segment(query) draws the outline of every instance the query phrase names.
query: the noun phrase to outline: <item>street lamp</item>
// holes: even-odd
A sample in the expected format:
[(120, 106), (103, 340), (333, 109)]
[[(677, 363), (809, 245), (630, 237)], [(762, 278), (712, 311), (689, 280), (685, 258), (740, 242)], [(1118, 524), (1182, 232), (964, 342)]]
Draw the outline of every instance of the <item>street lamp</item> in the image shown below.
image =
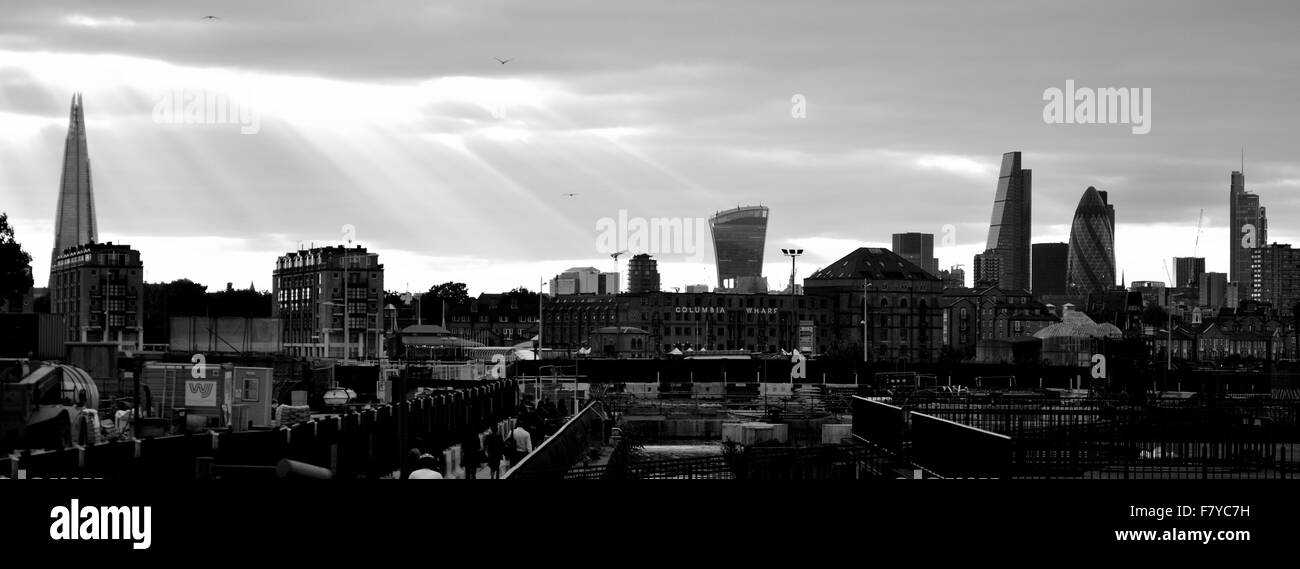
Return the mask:
[(798, 314), (795, 299), (796, 259), (805, 252), (803, 249), (790, 248), (781, 248), (782, 254), (791, 258), (792, 268), (789, 285), (791, 304), (791, 343), (794, 350), (799, 350), (799, 346), (796, 337), (798, 323), (797, 318)]
[(868, 282), (864, 282), (862, 299), (863, 309), (863, 350), (864, 362), (870, 361), (870, 342), (868, 336), (868, 328), (870, 321), (868, 295), (868, 290), (872, 283)]

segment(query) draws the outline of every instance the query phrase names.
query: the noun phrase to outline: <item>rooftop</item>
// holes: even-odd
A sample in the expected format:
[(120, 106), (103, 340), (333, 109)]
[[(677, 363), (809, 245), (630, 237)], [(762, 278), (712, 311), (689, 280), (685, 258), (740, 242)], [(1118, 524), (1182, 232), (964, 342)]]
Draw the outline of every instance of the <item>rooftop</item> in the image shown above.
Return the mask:
[(807, 280), (836, 280), (847, 279), (940, 281), (940, 279), (888, 249), (862, 247), (812, 274)]

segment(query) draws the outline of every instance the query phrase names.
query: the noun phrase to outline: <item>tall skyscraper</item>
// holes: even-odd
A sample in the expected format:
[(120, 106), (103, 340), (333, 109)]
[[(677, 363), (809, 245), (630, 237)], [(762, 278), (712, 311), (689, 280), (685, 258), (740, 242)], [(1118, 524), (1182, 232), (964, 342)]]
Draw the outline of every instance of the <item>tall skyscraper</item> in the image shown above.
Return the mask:
[(1290, 244), (1275, 244), (1257, 247), (1250, 251), (1252, 262), (1252, 277), (1248, 284), (1243, 285), (1250, 293), (1249, 298), (1269, 303), (1284, 314), (1289, 314), (1291, 310), (1300, 300), (1300, 249), (1293, 249)]
[[(1246, 192), (1243, 171), (1233, 171), (1231, 175), (1230, 190), (1230, 262), (1229, 279), (1244, 288), (1240, 292), (1240, 297), (1245, 298), (1249, 296), (1252, 284), (1250, 247), (1263, 247), (1267, 242), (1267, 221), (1265, 208), (1260, 205), (1260, 196)], [(1253, 233), (1253, 243), (1248, 239), (1248, 235)]]
[(896, 233), (892, 235), (893, 252), (935, 276), (939, 275), (938, 261), (933, 254), (933, 248), (934, 234), (910, 232), (908, 233)]
[(657, 268), (657, 262), (648, 254), (643, 253), (633, 256), (628, 262), (628, 293), (660, 292), (660, 274)]
[(1175, 281), (1171, 286), (1178, 287), (1194, 287), (1198, 285), (1200, 281), (1200, 275), (1205, 274), (1205, 259), (1201, 257), (1176, 257), (1173, 259), (1175, 267)]
[(767, 286), (762, 274), (766, 231), (769, 209), (765, 206), (745, 206), (717, 213), (709, 220), (717, 263), (718, 288), (735, 292), (750, 293), (767, 291)]
[(998, 285), (1005, 290), (1028, 289), (1030, 285), (1030, 258), (1032, 171), (1021, 169), (1021, 152), (1008, 152), (1003, 157), (986, 246), (985, 257), (997, 256), (999, 274)]
[(82, 102), (81, 94), (75, 94), (72, 98), (68, 133), (66, 137), (55, 231), (54, 245), (51, 256), (52, 275), (54, 262), (65, 249), (97, 241), (97, 226)]
[(1202, 306), (1207, 306), (1216, 309), (1223, 307), (1227, 301), (1227, 296), (1226, 291), (1228, 282), (1226, 273), (1207, 272), (1209, 273), (1202, 273), (1198, 281), (1198, 289), (1199, 295), (1198, 304)]
[(1084, 193), (1077, 207), (1071, 228), (1068, 259), (1068, 272), (1071, 286), (1082, 294), (1103, 293), (1114, 289), (1116, 273), (1114, 243), (1115, 214), (1113, 206), (1108, 203), (1106, 192), (1089, 187)]
[(1034, 243), (1032, 247), (1032, 286), (1031, 291), (1036, 295), (1062, 295), (1067, 293), (1069, 243)]

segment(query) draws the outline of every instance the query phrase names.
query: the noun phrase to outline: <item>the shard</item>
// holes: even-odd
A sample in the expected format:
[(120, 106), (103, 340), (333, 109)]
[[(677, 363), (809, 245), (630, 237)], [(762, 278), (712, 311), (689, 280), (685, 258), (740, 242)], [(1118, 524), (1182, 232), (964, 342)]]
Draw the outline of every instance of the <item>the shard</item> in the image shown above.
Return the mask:
[(97, 240), (97, 229), (90, 164), (88, 153), (82, 99), (81, 94), (75, 94), (72, 99), (68, 134), (66, 138), (56, 220), (55, 238), (51, 261), (51, 268), (60, 252), (67, 248), (92, 242)]

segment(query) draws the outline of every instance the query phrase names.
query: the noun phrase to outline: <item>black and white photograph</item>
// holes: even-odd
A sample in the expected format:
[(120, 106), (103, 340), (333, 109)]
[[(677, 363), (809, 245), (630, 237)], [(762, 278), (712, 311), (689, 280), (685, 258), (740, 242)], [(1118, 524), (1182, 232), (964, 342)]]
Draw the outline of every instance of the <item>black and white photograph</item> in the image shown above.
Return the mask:
[[(895, 535), (942, 541), (1021, 532), (1070, 535), (1078, 546), (1178, 552), (1284, 547), (1285, 508), (1258, 496), (1292, 495), (1300, 470), (1300, 244), (1300, 4), (1284, 1), (994, 1), (292, 0), (184, 1), (0, 0), (0, 479), (0, 499), (33, 502), (0, 517), (54, 553), (102, 540), (121, 555), (180, 546), (181, 527), (211, 527), (222, 541), (239, 541), (238, 518), (287, 516), (296, 503), (343, 516), (360, 515), (367, 495), (385, 508), (459, 509), (442, 500), (469, 499), (475, 512), (526, 509), (536, 493), (558, 500), (545, 516), (520, 522), (565, 531), (643, 518), (671, 495), (676, 516), (707, 518), (722, 494), (791, 509), (776, 520), (847, 516), (868, 533), (894, 516), (926, 515)], [(979, 500), (990, 523), (948, 534), (963, 500)], [(495, 481), (430, 488), (414, 479)]]

